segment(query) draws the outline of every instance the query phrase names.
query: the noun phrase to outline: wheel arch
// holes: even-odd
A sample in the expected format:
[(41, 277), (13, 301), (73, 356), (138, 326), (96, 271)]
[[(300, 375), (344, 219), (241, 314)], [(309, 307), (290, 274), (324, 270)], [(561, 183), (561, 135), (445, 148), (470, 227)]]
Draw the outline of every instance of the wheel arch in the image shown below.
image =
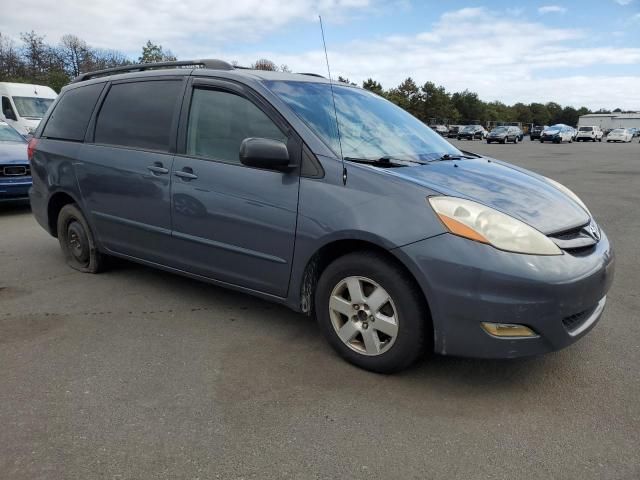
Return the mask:
[(74, 196), (65, 191), (57, 191), (50, 196), (47, 206), (47, 219), (49, 230), (53, 236), (57, 238), (58, 234), (57, 229), (57, 222), (59, 214), (63, 207), (66, 205), (74, 203), (79, 205), (78, 201), (74, 197)]
[(307, 261), (302, 276), (299, 287), (299, 310), (306, 315), (312, 315), (314, 311), (314, 295), (318, 280), (327, 266), (337, 259), (350, 253), (364, 251), (372, 251), (381, 255), (402, 269), (406, 274), (409, 281), (413, 282), (420, 292), (429, 316), (427, 320), (431, 322), (431, 310), (426, 293), (416, 278), (414, 271), (392, 250), (384, 247), (368, 239), (349, 238), (333, 240), (323, 245), (314, 252)]

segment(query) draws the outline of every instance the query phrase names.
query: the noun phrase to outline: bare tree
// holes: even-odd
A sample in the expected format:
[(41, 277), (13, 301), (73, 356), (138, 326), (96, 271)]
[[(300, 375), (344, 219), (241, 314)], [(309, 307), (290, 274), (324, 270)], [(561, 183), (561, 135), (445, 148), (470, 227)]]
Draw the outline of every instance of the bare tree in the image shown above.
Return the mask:
[(262, 59), (257, 60), (254, 64), (251, 65), (251, 68), (257, 70), (274, 71), (278, 71), (279, 69), (277, 65), (272, 61), (267, 59), (262, 58)]

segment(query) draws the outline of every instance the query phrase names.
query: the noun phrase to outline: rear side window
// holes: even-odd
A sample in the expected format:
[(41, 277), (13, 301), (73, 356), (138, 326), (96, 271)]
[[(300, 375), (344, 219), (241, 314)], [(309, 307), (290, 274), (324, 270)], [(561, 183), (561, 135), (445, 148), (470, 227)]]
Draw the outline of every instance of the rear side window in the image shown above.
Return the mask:
[(247, 99), (234, 94), (215, 90), (196, 89), (193, 93), (189, 118), (187, 148), (187, 154), (238, 163), (240, 147), (243, 140), (250, 137), (269, 138), (286, 142), (286, 137), (267, 115), (255, 105)]
[(104, 86), (103, 82), (69, 90), (64, 93), (56, 105), (43, 131), (42, 137), (74, 141), (83, 141), (88, 123), (98, 98)]
[(137, 82), (112, 85), (101, 108), (97, 119), (95, 131), (95, 143), (122, 146), (166, 152), (170, 146), (171, 130), (175, 111), (182, 88), (182, 82), (178, 80)]

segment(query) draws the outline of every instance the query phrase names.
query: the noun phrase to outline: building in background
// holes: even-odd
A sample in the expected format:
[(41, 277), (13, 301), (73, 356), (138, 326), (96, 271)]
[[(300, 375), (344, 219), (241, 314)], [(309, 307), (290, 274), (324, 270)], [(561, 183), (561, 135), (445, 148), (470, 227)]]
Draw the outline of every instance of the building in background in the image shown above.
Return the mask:
[(620, 113), (598, 114), (588, 114), (579, 117), (578, 126), (599, 126), (604, 131), (611, 130), (617, 128), (640, 128), (640, 112), (633, 113)]

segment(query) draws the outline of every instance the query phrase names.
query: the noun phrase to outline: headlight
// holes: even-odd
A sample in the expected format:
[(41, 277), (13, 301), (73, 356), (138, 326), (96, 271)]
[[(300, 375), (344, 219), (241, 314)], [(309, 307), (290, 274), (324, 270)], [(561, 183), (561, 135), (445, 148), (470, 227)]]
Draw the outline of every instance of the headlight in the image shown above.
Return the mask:
[(427, 198), (430, 204), (440, 219), (451, 233), (478, 242), (489, 244), (499, 249), (519, 253), (541, 255), (558, 255), (562, 254), (559, 248), (545, 235), (526, 224), (512, 217), (484, 205), (468, 200), (454, 197), (442, 196), (435, 196)]
[(572, 191), (570, 189), (556, 181), (553, 180), (547, 177), (544, 178), (555, 187), (564, 193), (577, 203), (591, 216), (592, 216), (589, 210), (582, 200)]

